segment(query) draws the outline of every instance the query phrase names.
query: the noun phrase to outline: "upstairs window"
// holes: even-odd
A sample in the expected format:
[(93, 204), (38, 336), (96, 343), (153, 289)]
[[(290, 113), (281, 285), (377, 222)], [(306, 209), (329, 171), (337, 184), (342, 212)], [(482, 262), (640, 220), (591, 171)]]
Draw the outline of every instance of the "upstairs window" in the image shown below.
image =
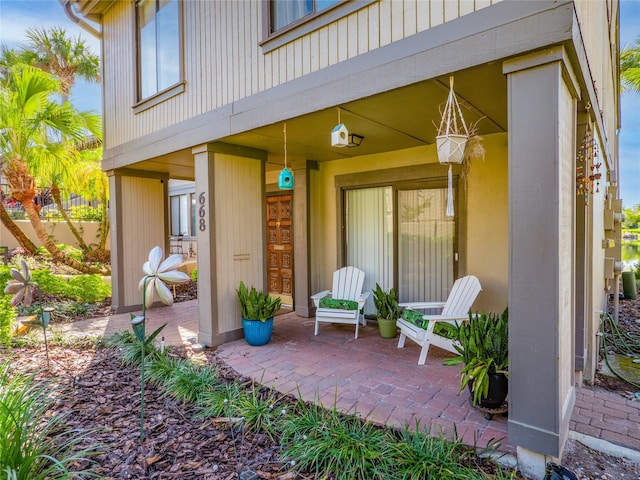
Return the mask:
[(344, 0), (270, 0), (270, 33), (273, 33), (299, 21), (306, 17), (310, 18), (315, 15), (332, 6), (342, 2)]
[(181, 27), (180, 4), (179, 0), (137, 0), (136, 5), (138, 54), (138, 101), (144, 100), (181, 82)]

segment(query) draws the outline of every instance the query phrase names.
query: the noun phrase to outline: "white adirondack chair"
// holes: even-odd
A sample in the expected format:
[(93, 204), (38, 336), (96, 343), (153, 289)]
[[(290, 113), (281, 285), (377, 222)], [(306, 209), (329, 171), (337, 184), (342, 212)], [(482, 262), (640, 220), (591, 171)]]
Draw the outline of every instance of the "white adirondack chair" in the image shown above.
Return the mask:
[(470, 275), (456, 280), (446, 302), (425, 302), (401, 303), (400, 306), (408, 309), (417, 310), (442, 308), (440, 315), (423, 315), (424, 319), (429, 321), (426, 329), (421, 328), (401, 318), (397, 321), (397, 325), (401, 332), (397, 348), (404, 348), (406, 337), (422, 346), (418, 362), (419, 365), (424, 365), (430, 345), (434, 345), (457, 354), (454, 346), (457, 342), (434, 333), (435, 323), (442, 322), (454, 324), (467, 320), (470, 308), (481, 290), (481, 286), (477, 277)]
[[(355, 338), (358, 339), (358, 330), (360, 322), (366, 327), (366, 321), (362, 311), (370, 292), (362, 293), (365, 273), (356, 267), (348, 266), (335, 271), (333, 274), (333, 279), (332, 290), (326, 290), (311, 296), (316, 308), (315, 327), (315, 334), (317, 337), (320, 323), (338, 323), (355, 325)], [(329, 308), (320, 308), (320, 300), (330, 295), (334, 300), (348, 300), (355, 301), (359, 304), (357, 310), (348, 310)]]

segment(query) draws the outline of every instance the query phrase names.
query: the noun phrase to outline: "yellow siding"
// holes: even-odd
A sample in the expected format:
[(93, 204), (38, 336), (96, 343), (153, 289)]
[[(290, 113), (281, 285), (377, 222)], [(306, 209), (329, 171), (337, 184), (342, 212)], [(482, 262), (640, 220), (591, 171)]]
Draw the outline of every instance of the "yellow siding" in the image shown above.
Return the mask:
[(569, 397), (569, 391), (572, 387), (572, 377), (574, 369), (574, 337), (573, 333), (574, 319), (574, 303), (575, 225), (574, 221), (575, 207), (575, 190), (566, 187), (575, 183), (575, 124), (576, 120), (575, 103), (565, 83), (561, 84), (561, 93), (559, 106), (560, 134), (560, 155), (561, 161), (559, 177), (556, 181), (560, 199), (558, 236), (559, 248), (559, 283), (558, 287), (559, 303), (558, 319), (559, 359), (559, 398), (563, 401)]
[(264, 288), (264, 254), (263, 249), (265, 233), (264, 228), (262, 186), (262, 166), (259, 160), (215, 153), (214, 169), (216, 214), (215, 221), (215, 231), (225, 233), (216, 237), (217, 281), (219, 334), (241, 328), (241, 317), (236, 295), (236, 290), (241, 280), (246, 284), (260, 289)]
[(260, 46), (263, 9), (263, 1), (253, 0), (238, 2), (199, 1), (183, 1), (184, 37), (185, 92), (136, 114), (131, 110), (136, 101), (135, 68), (135, 9), (132, 1), (116, 1), (103, 17), (104, 65), (109, 77), (104, 79), (105, 93), (105, 148), (109, 149), (195, 116), (362, 54), (492, 4), (497, 1), (447, 0), (381, 0), (265, 54)]
[(124, 240), (121, 254), (123, 258), (123, 265), (128, 266), (124, 272), (124, 293), (125, 297), (123, 305), (136, 305), (142, 302), (141, 295), (137, 288), (138, 283), (143, 276), (142, 266), (148, 259), (149, 251), (155, 246), (163, 246), (165, 242), (164, 211), (160, 206), (164, 204), (164, 192), (163, 185), (159, 179), (152, 179), (136, 177), (122, 177), (121, 184), (122, 192), (121, 205), (136, 205), (136, 208), (123, 208), (122, 213), (122, 222), (121, 227)]

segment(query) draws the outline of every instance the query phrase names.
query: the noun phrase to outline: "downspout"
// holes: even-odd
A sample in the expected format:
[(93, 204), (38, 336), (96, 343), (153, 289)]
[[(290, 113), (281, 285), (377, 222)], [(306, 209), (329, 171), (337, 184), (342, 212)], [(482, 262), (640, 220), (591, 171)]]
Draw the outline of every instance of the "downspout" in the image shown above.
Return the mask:
[(102, 33), (87, 23), (76, 15), (71, 6), (71, 0), (59, 0), (60, 4), (64, 7), (65, 12), (68, 18), (89, 33), (95, 37), (101, 40)]

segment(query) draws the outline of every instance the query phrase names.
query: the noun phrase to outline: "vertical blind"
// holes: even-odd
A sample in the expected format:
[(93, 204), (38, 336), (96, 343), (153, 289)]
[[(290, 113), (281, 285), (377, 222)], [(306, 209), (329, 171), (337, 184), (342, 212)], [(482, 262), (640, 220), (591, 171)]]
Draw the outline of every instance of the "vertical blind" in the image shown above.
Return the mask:
[[(401, 302), (428, 301), (445, 301), (454, 281), (454, 261), (455, 220), (446, 216), (447, 188), (429, 188), (431, 189), (401, 190), (397, 192), (397, 230), (398, 294)], [(377, 187), (346, 191), (345, 221), (346, 227), (346, 254), (347, 264), (357, 267), (365, 271), (364, 291), (372, 290), (378, 282), (385, 290), (394, 287), (394, 202), (392, 187)], [(365, 308), (365, 313), (374, 314), (375, 310), (371, 297)]]
[[(346, 254), (347, 264), (359, 268), (365, 272), (365, 279), (363, 291), (369, 291), (374, 289), (376, 282), (386, 289), (394, 286), (393, 277), (393, 214), (392, 191), (391, 187), (378, 187), (346, 191)], [(376, 313), (371, 296), (365, 306), (365, 313), (372, 314)]]
[(445, 216), (447, 195), (447, 188), (434, 189), (408, 190), (398, 192), (398, 252), (399, 294), (401, 302), (424, 301), (445, 301), (454, 280), (453, 264), (455, 221)]

